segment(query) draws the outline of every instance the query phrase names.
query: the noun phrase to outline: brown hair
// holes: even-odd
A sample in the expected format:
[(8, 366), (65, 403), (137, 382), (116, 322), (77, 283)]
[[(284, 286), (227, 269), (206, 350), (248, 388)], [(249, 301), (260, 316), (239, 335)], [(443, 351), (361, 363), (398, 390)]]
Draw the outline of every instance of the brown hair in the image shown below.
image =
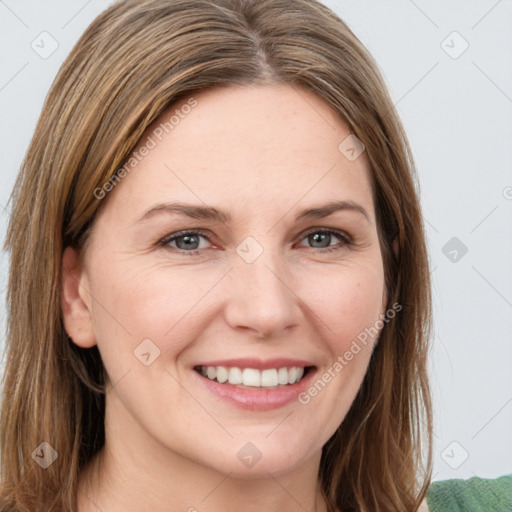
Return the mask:
[[(375, 62), (344, 22), (316, 0), (131, 0), (115, 3), (93, 21), (64, 62), (49, 92), (13, 192), (13, 210), (5, 247), (12, 253), (8, 292), (7, 355), (1, 414), (1, 474), (0, 505), (3, 510), (43, 512), (75, 509), (79, 471), (104, 444), (105, 380), (98, 348), (82, 349), (71, 343), (63, 328), (60, 301), (62, 253), (67, 245), (83, 250), (101, 203), (93, 192), (109, 181), (123, 164), (149, 125), (171, 104), (201, 90), (233, 84), (263, 84), (278, 82), (312, 91), (334, 109), (366, 147), (384, 264), (389, 305), (398, 302), (404, 309), (384, 326), (361, 388), (346, 418), (323, 449), (319, 478), (330, 507), (343, 510), (410, 512), (417, 509), (430, 483), (432, 459), (432, 429), (431, 406), (426, 363), (431, 322), (431, 303), (428, 261), (414, 165), (407, 139)], [(30, 456), (43, 440), (59, 452), (57, 461), (44, 470)], [(398, 256), (393, 253), (393, 240), (398, 242)]]

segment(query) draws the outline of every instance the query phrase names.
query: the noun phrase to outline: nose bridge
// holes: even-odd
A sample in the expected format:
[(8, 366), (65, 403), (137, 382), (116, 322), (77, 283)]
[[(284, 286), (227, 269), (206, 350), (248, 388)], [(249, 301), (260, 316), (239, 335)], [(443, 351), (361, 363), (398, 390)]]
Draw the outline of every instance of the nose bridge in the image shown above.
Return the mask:
[[(228, 322), (235, 328), (245, 327), (256, 331), (265, 336), (275, 335), (298, 322), (299, 307), (296, 295), (292, 291), (291, 274), (287, 268), (283, 253), (277, 246), (268, 244), (264, 247), (254, 237), (248, 237), (238, 246), (231, 277), (229, 295), (226, 313)], [(272, 236), (268, 235), (266, 239), (271, 240)]]

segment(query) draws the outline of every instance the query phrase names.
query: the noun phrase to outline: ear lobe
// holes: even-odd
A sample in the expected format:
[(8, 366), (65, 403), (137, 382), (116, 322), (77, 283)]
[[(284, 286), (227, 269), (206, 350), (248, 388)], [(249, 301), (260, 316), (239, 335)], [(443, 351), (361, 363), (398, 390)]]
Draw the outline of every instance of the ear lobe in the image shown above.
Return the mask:
[(61, 303), (64, 325), (67, 333), (75, 344), (83, 348), (90, 348), (96, 345), (96, 339), (94, 333), (90, 306), (84, 301), (83, 297), (87, 292), (82, 285), (85, 278), (79, 262), (77, 251), (71, 247), (67, 247), (64, 251), (62, 259), (62, 278)]

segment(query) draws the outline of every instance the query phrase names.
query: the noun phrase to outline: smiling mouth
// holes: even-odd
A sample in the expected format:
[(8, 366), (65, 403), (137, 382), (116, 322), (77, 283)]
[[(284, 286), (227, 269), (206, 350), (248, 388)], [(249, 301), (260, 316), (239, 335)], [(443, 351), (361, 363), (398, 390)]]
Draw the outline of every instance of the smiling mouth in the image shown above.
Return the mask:
[(303, 367), (284, 367), (261, 370), (250, 368), (231, 367), (219, 366), (197, 366), (193, 369), (204, 377), (215, 382), (240, 388), (253, 389), (277, 389), (293, 385), (301, 381), (315, 366)]

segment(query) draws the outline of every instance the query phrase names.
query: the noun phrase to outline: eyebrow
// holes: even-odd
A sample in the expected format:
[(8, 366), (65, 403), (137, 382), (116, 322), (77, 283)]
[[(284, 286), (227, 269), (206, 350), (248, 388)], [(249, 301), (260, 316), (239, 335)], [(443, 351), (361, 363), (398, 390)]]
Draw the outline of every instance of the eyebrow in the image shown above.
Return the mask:
[[(231, 216), (229, 212), (218, 209), (214, 207), (189, 204), (177, 202), (158, 204), (146, 211), (137, 222), (143, 222), (161, 213), (165, 213), (176, 214), (196, 219), (218, 221), (222, 223), (227, 223), (231, 221)], [(363, 206), (352, 201), (343, 201), (332, 201), (328, 203), (314, 207), (306, 209), (298, 213), (295, 219), (297, 221), (304, 218), (318, 219), (326, 217), (338, 211), (353, 211), (361, 214), (370, 222), (369, 214)]]

